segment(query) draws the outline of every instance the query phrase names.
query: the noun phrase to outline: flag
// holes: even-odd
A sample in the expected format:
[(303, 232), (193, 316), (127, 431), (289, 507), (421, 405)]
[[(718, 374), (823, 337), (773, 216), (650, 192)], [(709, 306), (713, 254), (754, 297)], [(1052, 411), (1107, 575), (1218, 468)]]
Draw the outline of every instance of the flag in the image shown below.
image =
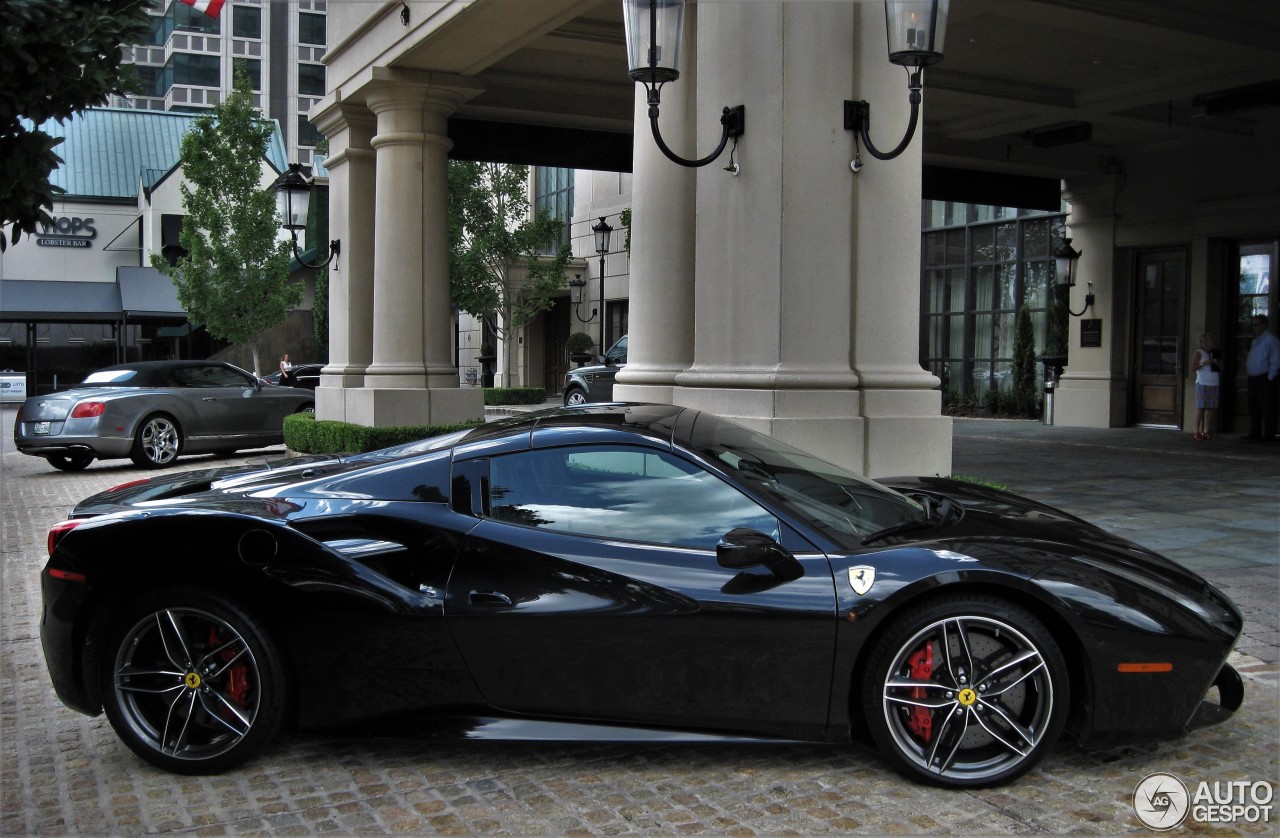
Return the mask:
[(225, 0), (182, 0), (180, 1), (211, 17), (216, 18), (219, 14), (224, 4)]

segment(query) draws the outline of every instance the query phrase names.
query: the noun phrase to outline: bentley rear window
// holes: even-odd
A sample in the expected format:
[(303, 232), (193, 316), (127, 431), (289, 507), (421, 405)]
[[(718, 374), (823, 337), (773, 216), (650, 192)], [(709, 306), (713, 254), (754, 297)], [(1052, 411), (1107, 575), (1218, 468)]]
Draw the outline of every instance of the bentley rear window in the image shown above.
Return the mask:
[(83, 384), (100, 386), (123, 385), (134, 383), (139, 373), (137, 369), (114, 369), (96, 371), (91, 373), (84, 379)]

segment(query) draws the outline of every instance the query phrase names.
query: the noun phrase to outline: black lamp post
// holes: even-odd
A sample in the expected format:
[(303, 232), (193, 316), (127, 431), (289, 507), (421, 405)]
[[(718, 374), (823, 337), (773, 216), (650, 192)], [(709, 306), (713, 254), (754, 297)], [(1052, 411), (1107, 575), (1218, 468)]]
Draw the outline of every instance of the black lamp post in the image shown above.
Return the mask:
[(331, 240), (329, 255), (324, 262), (317, 264), (308, 264), (302, 260), (298, 244), (299, 231), (305, 230), (309, 213), (311, 193), (313, 189), (312, 181), (303, 174), (301, 164), (294, 163), (271, 185), (276, 193), (277, 207), (282, 219), (282, 224), (291, 233), (294, 256), (304, 267), (315, 269), (323, 268), (333, 262), (340, 253), (340, 240)]
[(609, 346), (608, 323), (605, 292), (605, 279), (606, 255), (609, 251), (610, 236), (614, 228), (606, 222), (605, 217), (601, 216), (597, 224), (591, 227), (595, 237), (595, 247), (600, 259), (600, 293), (601, 301), (600, 305), (602, 320), (602, 351)]
[(882, 160), (893, 159), (902, 153), (912, 140), (918, 124), (922, 89), (922, 68), (941, 62), (949, 0), (885, 0), (886, 27), (888, 55), (890, 62), (909, 68), (908, 88), (911, 111), (906, 134), (896, 147), (886, 152), (876, 149), (869, 136), (869, 101), (844, 101), (844, 128), (855, 132), (855, 158), (852, 164), (853, 171), (859, 171), (862, 164), (857, 146), (859, 137), (872, 156)]
[[(1056, 282), (1059, 287), (1075, 287), (1077, 278), (1076, 267), (1082, 252), (1075, 250), (1071, 245), (1071, 239), (1067, 237), (1062, 240), (1061, 245), (1054, 251)], [(1092, 282), (1089, 282), (1084, 307), (1080, 312), (1071, 311), (1068, 306), (1068, 313), (1072, 316), (1081, 317), (1094, 303), (1095, 297), (1092, 291)]]
[[(722, 136), (716, 149), (705, 157), (695, 160), (685, 159), (674, 153), (663, 141), (658, 125), (661, 85), (679, 79), (678, 62), (685, 6), (685, 0), (623, 0), (624, 18), (629, 64), (629, 78), (647, 87), (648, 114), (654, 140), (666, 157), (679, 165), (692, 168), (704, 166), (718, 159), (731, 137), (736, 148), (737, 138), (743, 135), (745, 126), (745, 106), (725, 107), (721, 114)], [(737, 176), (739, 170), (732, 153), (726, 170)]]

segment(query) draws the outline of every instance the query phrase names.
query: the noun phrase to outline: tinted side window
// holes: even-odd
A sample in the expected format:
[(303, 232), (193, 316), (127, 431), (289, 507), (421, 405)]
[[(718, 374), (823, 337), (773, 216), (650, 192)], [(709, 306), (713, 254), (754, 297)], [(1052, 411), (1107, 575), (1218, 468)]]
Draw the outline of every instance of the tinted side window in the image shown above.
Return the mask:
[(219, 366), (197, 366), (176, 369), (170, 374), (175, 386), (204, 388), (219, 387), (243, 387), (252, 386), (251, 382), (242, 375), (231, 369)]
[(692, 464), (667, 453), (623, 446), (583, 446), (520, 452), (491, 459), (489, 489), (490, 514), (494, 519), (514, 524), (590, 536), (712, 550), (723, 535), (734, 528), (747, 527), (777, 536), (778, 520), (728, 483)]

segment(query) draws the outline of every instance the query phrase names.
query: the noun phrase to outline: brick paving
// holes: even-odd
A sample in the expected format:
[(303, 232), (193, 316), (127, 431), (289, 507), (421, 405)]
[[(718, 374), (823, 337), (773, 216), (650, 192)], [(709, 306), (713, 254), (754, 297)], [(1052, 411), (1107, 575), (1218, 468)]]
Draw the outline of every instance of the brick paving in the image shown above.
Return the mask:
[[(1243, 487), (1258, 502), (1233, 516), (1202, 514), (1191, 528), (1212, 538), (1189, 537), (1165, 551), (1211, 576), (1238, 578), (1234, 594), (1271, 625), (1249, 626), (1251, 641), (1233, 660), (1246, 674), (1246, 703), (1233, 720), (1175, 742), (1087, 754), (1064, 742), (1031, 774), (1009, 787), (952, 793), (911, 784), (890, 771), (874, 752), (859, 746), (718, 743), (610, 744), (443, 741), (425, 736), (292, 735), (243, 768), (219, 777), (179, 777), (150, 768), (120, 744), (104, 718), (89, 719), (60, 706), (49, 685), (38, 643), (38, 574), (44, 562), (44, 534), (78, 498), (140, 474), (125, 462), (96, 463), (80, 475), (56, 473), (40, 460), (13, 453), (0, 454), (0, 818), (3, 834), (108, 835), (175, 832), (203, 835), (275, 834), (756, 835), (855, 833), (884, 834), (1111, 834), (1144, 831), (1130, 806), (1135, 784), (1150, 772), (1168, 772), (1184, 780), (1280, 780), (1280, 697), (1274, 629), (1280, 564), (1280, 516), (1272, 496), (1280, 474), (1280, 457), (1245, 450), (1240, 459), (1200, 464), (1222, 476), (1250, 475), (1271, 482)], [(1127, 436), (1114, 451), (1095, 439), (1072, 443), (1076, 463), (1050, 471), (1033, 462), (1043, 444), (1030, 429), (957, 423), (956, 471), (1003, 480), (1027, 494), (1050, 496), (1074, 512), (1109, 515), (1104, 524), (1143, 541), (1177, 528), (1151, 518), (1165, 511), (1142, 507), (1141, 497), (1156, 495), (1161, 482), (1109, 499), (1090, 494), (1106, 484), (1081, 459), (1099, 452), (1114, 466), (1120, 448), (1165, 468), (1175, 455), (1149, 456)], [(1228, 563), (1195, 544), (1242, 543), (1248, 548)], [(1274, 825), (1238, 823), (1224, 830), (1246, 834), (1276, 834)], [(188, 458), (175, 468), (197, 468), (209, 458)], [(1157, 443), (1166, 449), (1180, 442), (1167, 437)], [(13, 409), (5, 409), (5, 438)]]

